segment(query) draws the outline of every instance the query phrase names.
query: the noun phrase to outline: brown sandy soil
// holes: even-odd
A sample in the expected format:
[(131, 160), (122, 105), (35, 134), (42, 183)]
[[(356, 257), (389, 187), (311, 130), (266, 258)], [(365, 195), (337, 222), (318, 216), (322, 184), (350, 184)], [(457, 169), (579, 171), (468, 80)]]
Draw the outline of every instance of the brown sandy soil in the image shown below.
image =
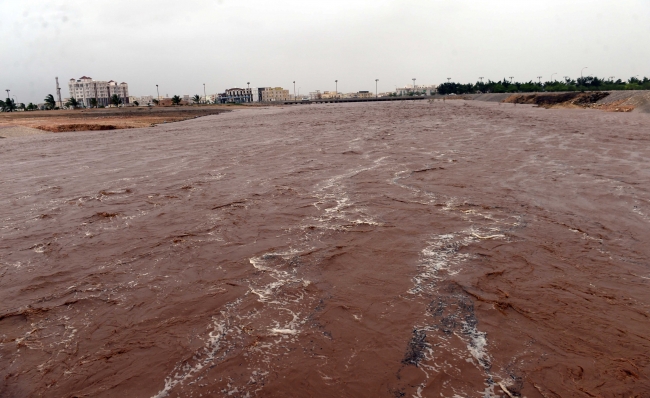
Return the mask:
[(523, 94), (515, 94), (508, 97), (502, 102), (517, 104), (533, 104), (545, 108), (563, 109), (566, 108), (572, 109), (587, 108), (613, 112), (630, 112), (634, 110), (634, 106), (624, 105), (627, 100), (621, 100), (605, 103), (598, 102), (611, 95), (607, 92), (569, 92), (567, 93), (545, 93)]
[(217, 114), (234, 109), (241, 108), (241, 106), (209, 105), (207, 106), (150, 107), (105, 108), (95, 109), (62, 110), (0, 113), (0, 126), (23, 126), (53, 132), (110, 130), (131, 128), (148, 127), (159, 124), (175, 122), (203, 116)]
[(239, 111), (150, 128), (103, 132), (47, 134), (0, 142), (0, 396), (15, 397), (441, 397), (648, 397), (650, 393), (650, 202), (650, 116), (643, 114), (550, 109), (473, 101), (336, 104)]

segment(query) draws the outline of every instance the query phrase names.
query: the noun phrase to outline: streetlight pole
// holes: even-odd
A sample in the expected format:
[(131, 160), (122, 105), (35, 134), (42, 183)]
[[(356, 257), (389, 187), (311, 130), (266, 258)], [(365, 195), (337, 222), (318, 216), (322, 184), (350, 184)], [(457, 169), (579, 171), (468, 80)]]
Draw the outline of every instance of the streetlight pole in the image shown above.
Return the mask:
[(294, 81), (293, 80), (294, 90), (294, 101), (297, 101), (296, 92), (296, 85), (295, 87), (296, 82)]
[(541, 80), (542, 76), (538, 76), (539, 82), (540, 86), (541, 84)]
[(413, 93), (415, 96), (415, 84), (416, 78), (412, 78), (413, 82)]
[(479, 77), (479, 79), (481, 82), (482, 84), (483, 82), (484, 77)]
[(203, 83), (204, 89), (204, 100), (207, 105), (207, 95), (206, 90), (205, 83)]
[(9, 95), (10, 90), (8, 89), (4, 90), (7, 92), (7, 98), (10, 98), (10, 93)]
[(157, 91), (157, 95), (158, 103), (157, 105), (159, 105), (160, 98), (159, 91), (159, 86), (160, 85), (156, 84)]
[(508, 77), (510, 78), (510, 82), (512, 85), (512, 81), (514, 77), (510, 76), (512, 77)]
[(338, 80), (335, 80), (335, 98), (338, 98)]
[(449, 77), (447, 78), (448, 82), (449, 84), (451, 79), (450, 77)]
[(376, 98), (378, 98), (378, 83), (379, 79), (375, 79), (376, 85)]
[(581, 78), (583, 78), (583, 73), (584, 69), (587, 69), (589, 67), (585, 67), (581, 69)]

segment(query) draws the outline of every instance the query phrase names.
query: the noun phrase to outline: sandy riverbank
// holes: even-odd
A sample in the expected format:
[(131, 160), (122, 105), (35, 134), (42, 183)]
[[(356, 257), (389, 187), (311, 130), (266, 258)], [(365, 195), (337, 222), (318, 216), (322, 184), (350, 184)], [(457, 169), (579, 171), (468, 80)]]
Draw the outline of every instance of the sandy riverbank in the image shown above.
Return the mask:
[[(111, 130), (133, 128), (149, 127), (159, 124), (170, 123), (210, 115), (218, 114), (235, 109), (241, 109), (241, 106), (207, 105), (205, 106), (156, 107), (135, 107), (65, 110), (38, 111), (22, 112), (0, 113), (0, 127), (26, 127), (51, 132), (86, 131)], [(16, 130), (16, 135), (20, 132)]]

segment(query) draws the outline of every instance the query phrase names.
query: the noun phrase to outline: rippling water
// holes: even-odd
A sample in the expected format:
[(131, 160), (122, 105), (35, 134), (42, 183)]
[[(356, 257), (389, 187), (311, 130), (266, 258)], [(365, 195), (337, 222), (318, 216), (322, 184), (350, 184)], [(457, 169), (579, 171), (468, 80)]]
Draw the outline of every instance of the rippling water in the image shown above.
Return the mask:
[(466, 397), (643, 396), (650, 391), (650, 263), (649, 118), (645, 115), (556, 110), (461, 101), (418, 103), (344, 104), (246, 110), (145, 129), (92, 133), (70, 133), (2, 140), (0, 150), (0, 396), (79, 396), (200, 397), (307, 396)]

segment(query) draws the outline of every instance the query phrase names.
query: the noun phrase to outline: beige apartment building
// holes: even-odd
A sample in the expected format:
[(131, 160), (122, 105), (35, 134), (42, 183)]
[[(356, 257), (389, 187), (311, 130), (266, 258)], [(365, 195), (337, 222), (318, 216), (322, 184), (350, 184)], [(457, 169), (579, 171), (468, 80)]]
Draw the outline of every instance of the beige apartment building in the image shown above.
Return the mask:
[(288, 90), (286, 90), (281, 87), (263, 87), (258, 89), (259, 95), (259, 101), (264, 102), (287, 101), (291, 99), (291, 97)]
[(351, 98), (374, 98), (376, 94), (368, 91), (359, 91), (356, 93), (352, 93), (348, 96)]
[(97, 105), (107, 106), (111, 104), (110, 98), (116, 93), (122, 100), (122, 104), (129, 104), (129, 99), (128, 84), (124, 82), (118, 83), (112, 80), (108, 81), (94, 81), (91, 77), (84, 76), (79, 79), (70, 79), (68, 85), (71, 98), (75, 98), (82, 106), (91, 107), (91, 99), (97, 98)]

